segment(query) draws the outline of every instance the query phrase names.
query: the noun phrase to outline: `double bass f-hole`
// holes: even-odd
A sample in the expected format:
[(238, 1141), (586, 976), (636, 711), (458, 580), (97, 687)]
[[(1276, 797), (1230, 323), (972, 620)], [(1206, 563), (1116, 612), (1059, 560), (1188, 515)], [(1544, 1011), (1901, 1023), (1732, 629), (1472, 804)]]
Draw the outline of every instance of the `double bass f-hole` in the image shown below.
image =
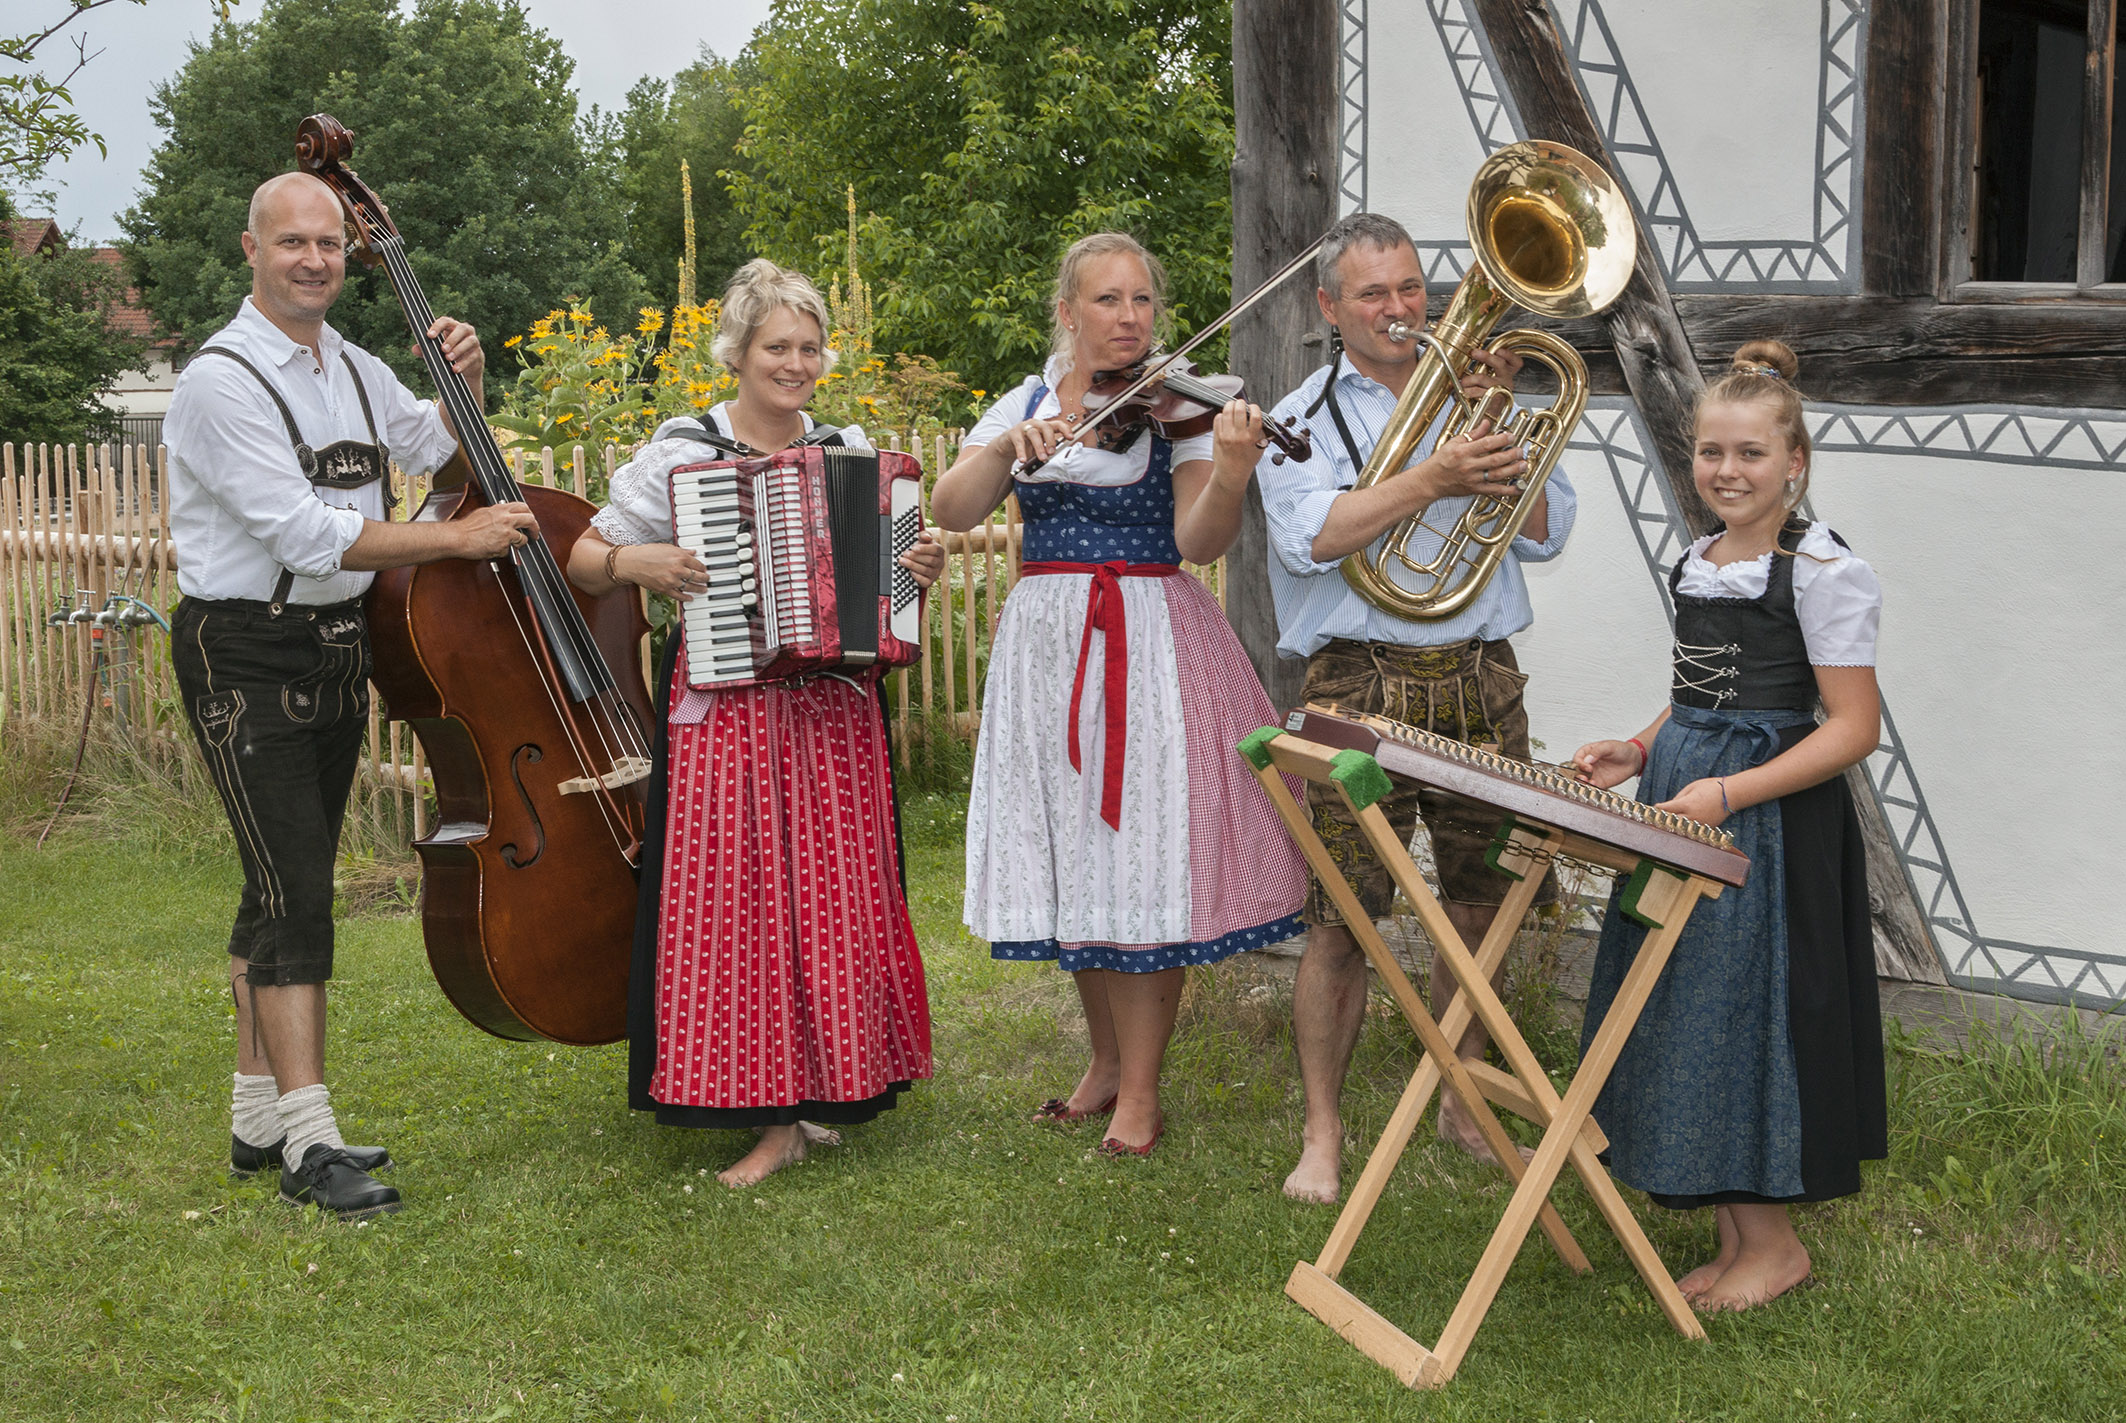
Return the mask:
[(538, 861), (545, 851), (546, 839), (544, 825), (523, 780), (522, 768), (523, 764), (536, 764), (543, 760), (545, 753), (536, 745), (528, 743), (517, 747), (510, 759), (511, 778), (533, 831), (534, 843), (530, 857), (520, 858), (518, 845), (513, 842), (502, 847), (500, 851), (501, 858), (514, 869), (526, 869)]

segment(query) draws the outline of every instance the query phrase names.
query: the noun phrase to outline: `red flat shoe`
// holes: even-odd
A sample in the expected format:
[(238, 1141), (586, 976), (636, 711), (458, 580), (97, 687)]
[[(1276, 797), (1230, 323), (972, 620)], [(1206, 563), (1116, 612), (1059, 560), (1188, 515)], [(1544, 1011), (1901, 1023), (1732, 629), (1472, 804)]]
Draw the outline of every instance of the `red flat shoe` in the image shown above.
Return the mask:
[(1163, 1119), (1151, 1139), (1142, 1145), (1130, 1145), (1110, 1136), (1102, 1140), (1097, 1150), (1101, 1156), (1109, 1158), (1129, 1157), (1149, 1158), (1164, 1133), (1165, 1125)]
[(1106, 1101), (1092, 1108), (1074, 1111), (1070, 1108), (1066, 1099), (1048, 1099), (1037, 1110), (1031, 1120), (1036, 1123), (1067, 1125), (1091, 1117), (1112, 1114), (1118, 1099), (1118, 1095), (1111, 1095)]

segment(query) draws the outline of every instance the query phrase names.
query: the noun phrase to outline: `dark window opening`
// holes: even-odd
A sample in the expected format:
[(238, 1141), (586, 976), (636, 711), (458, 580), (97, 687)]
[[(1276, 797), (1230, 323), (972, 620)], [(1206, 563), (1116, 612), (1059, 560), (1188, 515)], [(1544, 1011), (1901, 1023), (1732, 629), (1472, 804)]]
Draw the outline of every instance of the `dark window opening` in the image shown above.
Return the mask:
[(1972, 276), (1980, 281), (2075, 282), (2077, 275), (2083, 140), (2083, 76), (2087, 51), (2088, 4), (2083, 0), (1981, 0), (1976, 92), (1979, 108)]
[[(2114, 72), (2114, 90), (2111, 116), (2107, 214), (2105, 236), (2104, 280), (2109, 283), (2126, 283), (2126, 104), (2119, 103)], [(2126, 29), (2126, 11), (2115, 10), (2113, 43), (2115, 64), (2120, 30)]]

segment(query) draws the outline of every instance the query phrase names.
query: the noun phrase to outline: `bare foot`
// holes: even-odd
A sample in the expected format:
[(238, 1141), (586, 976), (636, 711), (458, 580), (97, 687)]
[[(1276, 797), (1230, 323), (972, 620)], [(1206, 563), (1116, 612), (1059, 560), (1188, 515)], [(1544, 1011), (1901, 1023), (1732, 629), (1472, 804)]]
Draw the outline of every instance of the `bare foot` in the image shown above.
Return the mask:
[(1304, 1140), (1301, 1158), (1283, 1184), (1283, 1193), (1290, 1198), (1312, 1204), (1335, 1205), (1340, 1195), (1341, 1139), (1340, 1129), (1336, 1134), (1317, 1141), (1310, 1137)]
[(717, 1180), (733, 1190), (754, 1185), (783, 1168), (803, 1160), (806, 1154), (806, 1140), (800, 1124), (769, 1126), (761, 1130), (759, 1142), (752, 1151), (731, 1166), (717, 1173)]
[(1067, 1099), (1068, 1110), (1075, 1114), (1095, 1114), (1108, 1110), (1117, 1101), (1119, 1081), (1119, 1067), (1103, 1070), (1096, 1064), (1088, 1067), (1080, 1082)]
[(797, 1122), (807, 1145), (837, 1146), (843, 1142), (839, 1130), (806, 1121)]
[(1701, 1298), (1731, 1265), (1731, 1258), (1723, 1254), (1689, 1272), (1676, 1281), (1678, 1290), (1686, 1300), (1695, 1301)]
[[(1436, 1128), (1439, 1138), (1455, 1146), (1480, 1163), (1491, 1165), (1501, 1164), (1472, 1117), (1459, 1098), (1444, 1090)], [(1531, 1148), (1516, 1145), (1517, 1149), (1524, 1163), (1532, 1160), (1534, 1153)]]
[(1705, 1294), (1735, 1261), (1740, 1249), (1740, 1235), (1732, 1217), (1731, 1206), (1718, 1206), (1715, 1212), (1718, 1247), (1714, 1259), (1688, 1273), (1677, 1281), (1679, 1291), (1686, 1300), (1695, 1301)]
[(1733, 1264), (1693, 1302), (1703, 1312), (1740, 1311), (1767, 1303), (1808, 1279), (1812, 1262), (1805, 1248), (1796, 1240), (1790, 1246), (1761, 1250), (1745, 1250), (1738, 1254)]

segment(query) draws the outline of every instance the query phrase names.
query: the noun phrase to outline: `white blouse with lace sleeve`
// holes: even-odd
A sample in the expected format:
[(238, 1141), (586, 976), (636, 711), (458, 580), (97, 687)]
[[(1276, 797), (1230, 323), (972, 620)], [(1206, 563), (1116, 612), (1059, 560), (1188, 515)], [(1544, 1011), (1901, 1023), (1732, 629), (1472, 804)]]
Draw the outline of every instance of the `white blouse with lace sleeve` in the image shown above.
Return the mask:
[[(703, 421), (692, 417), (678, 417), (660, 423), (651, 440), (615, 471), (610, 484), (607, 505), (592, 518), (591, 527), (610, 545), (668, 543), (674, 540), (670, 496), (670, 471), (682, 465), (710, 462), (723, 458), (713, 447), (673, 432), (687, 428), (703, 429)], [(868, 451), (874, 448), (859, 426), (841, 427), (841, 440), (844, 447)], [(706, 412), (717, 433), (732, 433), (727, 402)], [(809, 432), (816, 423), (806, 414), (803, 427)]]
[[(1826, 523), (1813, 522), (1799, 543), (1793, 569), (1794, 602), (1812, 666), (1875, 666), (1882, 598), (1879, 580), (1870, 566), (1833, 538)], [(1703, 556), (1718, 537), (1717, 533), (1697, 540), (1689, 549), (1677, 592), (1694, 597), (1758, 598), (1766, 591), (1772, 553), (1744, 562), (1716, 566)]]

